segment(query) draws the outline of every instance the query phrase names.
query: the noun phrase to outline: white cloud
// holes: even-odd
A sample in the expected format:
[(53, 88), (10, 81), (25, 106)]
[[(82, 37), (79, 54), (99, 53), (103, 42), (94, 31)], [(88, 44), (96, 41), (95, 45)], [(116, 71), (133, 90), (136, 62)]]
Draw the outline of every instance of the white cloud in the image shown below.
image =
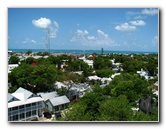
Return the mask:
[(45, 29), (46, 34), (47, 32), (47, 37), (52, 38), (56, 38), (57, 37), (57, 33), (59, 28), (59, 24), (55, 21), (53, 21), (53, 24), (50, 19), (46, 18), (42, 18), (42, 16), (40, 19), (36, 20), (32, 20), (32, 24), (37, 27), (44, 29)]
[(93, 36), (88, 36), (87, 39), (90, 40), (94, 40), (96, 38)]
[(81, 36), (85, 35), (88, 35), (90, 33), (86, 30), (83, 31), (78, 29), (76, 33), (79, 35), (83, 35)]
[(132, 25), (139, 26), (143, 26), (147, 24), (142, 20), (138, 20), (136, 21), (132, 21), (130, 22)]
[(37, 42), (35, 40), (27, 38), (25, 38), (25, 40), (21, 43), (26, 44), (31, 43), (29, 44), (33, 43), (31, 44), (36, 44)]
[(144, 19), (148, 16), (143, 15), (145, 16), (139, 15), (137, 16), (135, 16), (134, 19)]
[(102, 31), (101, 30), (97, 30), (98, 35), (104, 36), (106, 39), (108, 36), (108, 34), (106, 34)]
[(131, 31), (135, 31), (136, 29), (136, 27), (128, 24), (129, 23), (126, 23), (122, 24), (118, 26), (115, 27), (116, 30), (123, 31), (127, 31), (127, 32)]
[(70, 42), (80, 43), (80, 45), (89, 46), (89, 47), (100, 46), (112, 46), (116, 45), (114, 41), (108, 36), (109, 35), (105, 33), (101, 30), (97, 30), (97, 34), (99, 35), (95, 36), (90, 36), (88, 31), (87, 30), (81, 31), (83, 30), (77, 30), (75, 34), (71, 39)]
[(153, 40), (152, 41), (152, 42), (155, 47), (158, 43), (158, 36), (154, 36)]
[(51, 25), (51, 20), (46, 18), (42, 18), (42, 16), (40, 19), (36, 20), (32, 20), (32, 24), (36, 26), (37, 27), (46, 29), (47, 28)]
[(145, 15), (152, 15), (150, 16), (158, 14), (158, 9), (153, 9), (155, 8), (151, 9), (153, 8), (149, 9), (143, 9), (141, 13)]

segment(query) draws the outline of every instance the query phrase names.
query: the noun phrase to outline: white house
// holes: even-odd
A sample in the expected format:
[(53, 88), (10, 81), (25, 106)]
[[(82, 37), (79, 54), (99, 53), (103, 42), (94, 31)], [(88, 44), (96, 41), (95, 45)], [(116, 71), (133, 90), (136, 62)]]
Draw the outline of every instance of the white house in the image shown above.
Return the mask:
[(96, 75), (92, 76), (88, 76), (87, 79), (88, 81), (93, 80), (101, 80), (101, 78)]
[(82, 60), (86, 63), (87, 63), (90, 68), (93, 68), (93, 60)]
[(120, 73), (116, 73), (111, 76), (112, 80), (115, 76), (122, 74)]
[(112, 80), (109, 76), (109, 78), (104, 77), (102, 78), (101, 79), (101, 83), (104, 84), (109, 84)]
[(8, 73), (12, 72), (10, 71), (19, 66), (18, 64), (9, 64), (8, 67)]
[(54, 92), (41, 93), (37, 93), (37, 95), (41, 97), (43, 100), (44, 98), (44, 102), (42, 106), (45, 107), (46, 107), (45, 102), (49, 99), (50, 99), (60, 96), (56, 93), (58, 92), (52, 91)]
[(147, 80), (155, 78), (153, 76), (149, 76), (148, 73), (149, 72), (147, 72), (142, 69), (140, 70), (142, 71), (137, 71), (137, 75), (138, 74), (141, 76), (145, 77), (146, 81)]
[(42, 98), (25, 89), (21, 87), (14, 92), (15, 93), (9, 94), (8, 95), (8, 121), (29, 121), (33, 119), (34, 118), (39, 118), (37, 117), (42, 116), (42, 112), (43, 106), (42, 107), (43, 100)]
[(66, 88), (67, 90), (68, 88), (68, 86), (61, 82), (56, 82), (55, 84), (54, 82), (55, 88), (60, 89), (62, 87)]
[(65, 95), (63, 96), (57, 97), (50, 99), (49, 99), (44, 103), (46, 104), (46, 108), (51, 112), (57, 112), (62, 110), (66, 108), (67, 108), (67, 107), (70, 102), (70, 101)]

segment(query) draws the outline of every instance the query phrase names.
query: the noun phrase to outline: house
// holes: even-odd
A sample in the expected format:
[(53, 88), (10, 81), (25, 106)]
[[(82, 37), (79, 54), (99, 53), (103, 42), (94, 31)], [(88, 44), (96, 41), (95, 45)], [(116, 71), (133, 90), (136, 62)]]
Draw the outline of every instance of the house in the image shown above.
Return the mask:
[(43, 100), (42, 98), (31, 92), (21, 87), (14, 92), (15, 93), (9, 94), (8, 95), (8, 121), (29, 121), (35, 118), (40, 118), (38, 117), (42, 116), (42, 112), (43, 106), (42, 107)]
[(146, 81), (147, 80), (155, 78), (153, 76), (149, 76), (148, 73), (149, 72), (147, 72), (142, 69), (140, 70), (142, 71), (137, 71), (137, 75), (138, 74), (141, 76), (145, 77)]
[(87, 79), (88, 81), (93, 80), (101, 80), (101, 78), (95, 75), (93, 76), (88, 76)]
[(52, 99), (53, 98), (58, 97), (58, 96), (57, 92), (53, 91), (54, 92), (41, 93), (37, 93), (37, 95), (41, 97), (43, 99), (44, 99), (43, 107), (46, 107), (45, 103), (48, 99)]
[(84, 62), (88, 64), (89, 68), (93, 68), (93, 60), (83, 60)]
[(109, 84), (112, 80), (109, 76), (109, 78), (104, 77), (102, 78), (101, 79), (101, 83), (104, 84)]
[(9, 73), (15, 68), (19, 66), (18, 64), (9, 64), (8, 67), (8, 73)]
[(111, 76), (112, 80), (115, 76), (122, 74), (120, 73), (116, 73)]
[(68, 86), (61, 82), (58, 82), (54, 83), (55, 88), (58, 89), (59, 89), (63, 87), (67, 89), (68, 89)]
[(46, 106), (47, 109), (51, 112), (58, 112), (68, 107), (68, 105), (70, 102), (68, 98), (64, 95), (64, 96), (57, 97), (50, 99), (49, 99), (45, 102)]

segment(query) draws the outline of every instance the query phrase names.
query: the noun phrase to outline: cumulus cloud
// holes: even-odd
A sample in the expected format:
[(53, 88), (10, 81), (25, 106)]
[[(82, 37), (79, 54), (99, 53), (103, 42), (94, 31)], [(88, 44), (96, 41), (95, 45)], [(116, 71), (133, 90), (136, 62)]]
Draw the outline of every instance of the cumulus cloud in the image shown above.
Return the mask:
[(136, 21), (132, 21), (130, 22), (132, 25), (139, 26), (143, 26), (147, 24), (142, 20), (138, 20)]
[(32, 24), (37, 27), (46, 29), (47, 28), (51, 25), (51, 20), (50, 19), (44, 18), (41, 17), (40, 19), (36, 20), (32, 20)]
[(105, 33), (101, 30), (97, 30), (97, 36), (90, 36), (88, 31), (86, 30), (77, 30), (73, 37), (72, 37), (70, 41), (72, 42), (79, 43), (81, 44), (79, 45), (90, 46), (102, 46), (106, 45), (107, 46), (111, 46), (115, 45), (115, 42), (108, 36), (109, 35)]
[(129, 23), (126, 23), (122, 24), (118, 26), (115, 27), (116, 30), (123, 31), (127, 31), (127, 32), (131, 31), (135, 31), (136, 29), (136, 27), (128, 24)]
[(83, 31), (78, 29), (76, 33), (79, 35), (84, 36), (84, 35), (88, 35), (90, 33), (86, 30)]
[(158, 9), (150, 8), (152, 9), (143, 9), (141, 13), (145, 15), (151, 15), (152, 16), (158, 14)]
[(79, 42), (83, 43), (88, 42), (86, 41), (90, 39), (90, 37), (88, 34), (90, 33), (86, 30), (83, 30), (83, 31), (78, 29), (75, 33), (71, 40), (69, 41), (74, 42)]
[(137, 19), (143, 19), (148, 17), (146, 16), (153, 16), (158, 14), (158, 9), (154, 8), (150, 8), (146, 9), (142, 9), (141, 11), (130, 11), (126, 12), (126, 17), (128, 20), (132, 18)]
[(45, 29), (45, 32), (47, 32), (47, 38), (56, 38), (57, 37), (57, 33), (59, 28), (59, 24), (55, 21), (52, 22), (50, 19), (41, 17), (40, 19), (36, 20), (32, 20), (32, 24), (37, 27), (43, 29)]
[(103, 38), (108, 38), (108, 34), (106, 34), (102, 31), (101, 30), (97, 30), (98, 35), (105, 37)]

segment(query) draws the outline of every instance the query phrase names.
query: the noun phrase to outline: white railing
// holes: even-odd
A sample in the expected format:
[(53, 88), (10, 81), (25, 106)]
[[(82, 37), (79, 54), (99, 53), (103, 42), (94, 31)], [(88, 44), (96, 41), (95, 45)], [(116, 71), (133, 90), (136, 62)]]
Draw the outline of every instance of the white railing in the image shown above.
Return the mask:
[(43, 109), (42, 104), (38, 104), (40, 105), (30, 106), (32, 107), (26, 107), (21, 109), (10, 111), (8, 111), (8, 116), (15, 115), (27, 112), (35, 110), (42, 109), (42, 107)]

